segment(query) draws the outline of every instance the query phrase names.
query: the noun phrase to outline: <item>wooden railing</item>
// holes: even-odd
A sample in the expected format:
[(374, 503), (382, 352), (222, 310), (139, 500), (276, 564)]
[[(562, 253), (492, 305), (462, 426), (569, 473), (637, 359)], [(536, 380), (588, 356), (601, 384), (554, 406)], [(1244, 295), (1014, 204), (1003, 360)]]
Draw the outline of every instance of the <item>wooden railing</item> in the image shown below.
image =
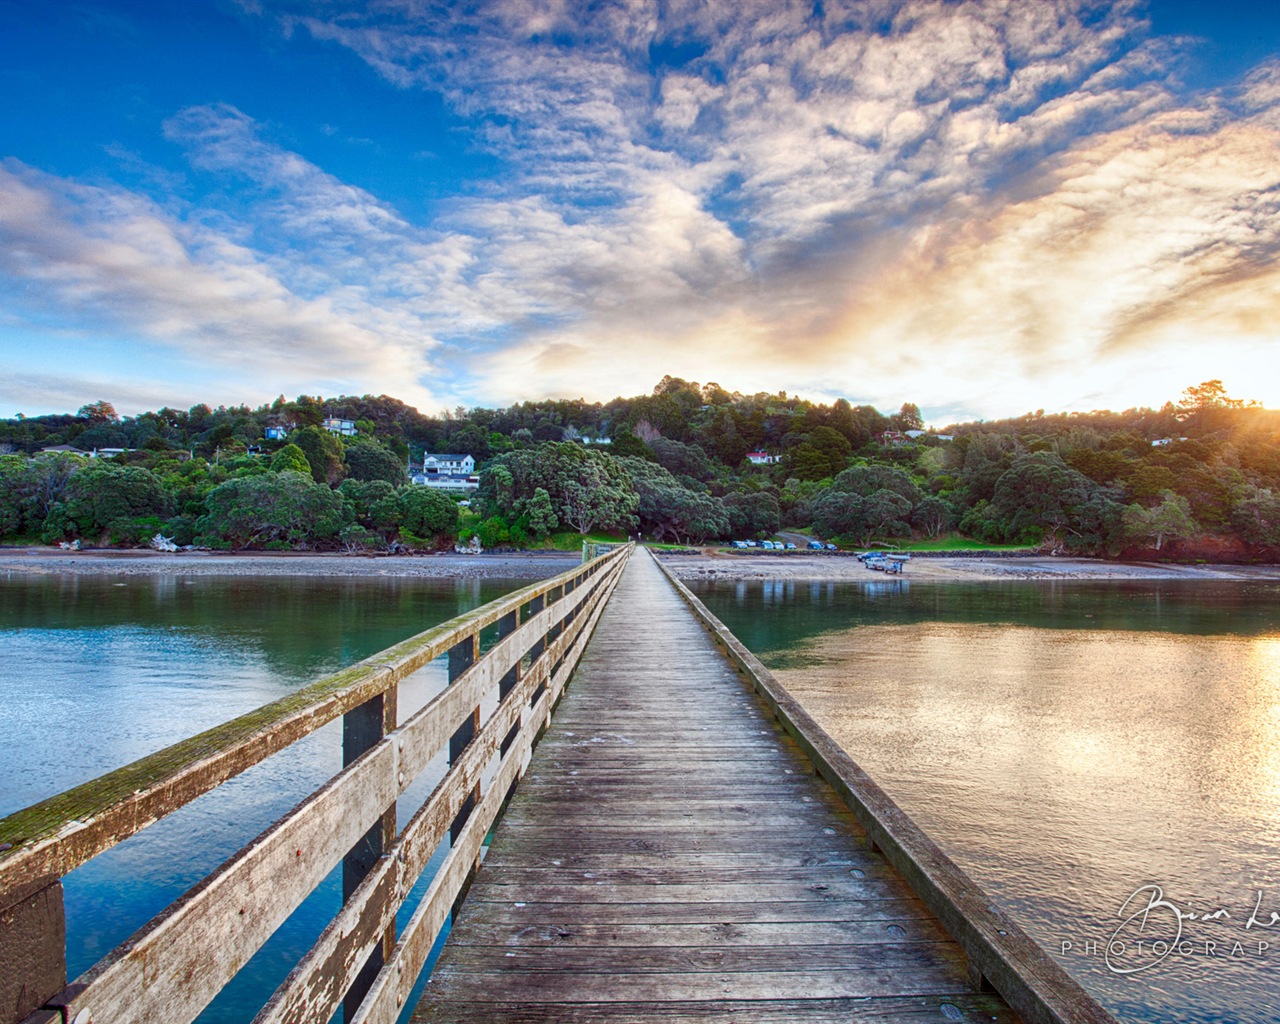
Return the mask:
[[(311, 949), (259, 1013), (254, 1024), (327, 1020), (343, 1004), (348, 1024), (395, 1021), (439, 932), (479, 864), (484, 840), (510, 794), (631, 552), (627, 546), (551, 579), (529, 586), (412, 638), (274, 703), (0, 820), (0, 1020), (3, 1024), (190, 1023), (336, 866), (343, 864), (343, 905)], [(71, 870), (341, 715), (343, 722), (343, 770), (75, 981), (66, 985), (61, 878)], [(448, 687), (397, 727), (398, 684), (442, 654), (448, 656)], [(443, 778), (402, 829), (397, 830), (396, 801), (435, 756), (447, 750), (449, 766)], [(396, 913), (446, 836), (452, 845), (406, 925), (396, 934)], [(481, 630), (496, 626), (496, 643), (481, 656)]]
[(995, 990), (1027, 1024), (1119, 1024), (1114, 1017), (1085, 991), (1051, 956), (996, 906), (994, 902), (853, 760), (756, 657), (660, 560), (654, 560), (730, 661), (748, 681), (778, 721), (865, 829), (868, 846), (878, 849), (965, 952), (970, 982), (975, 990)]

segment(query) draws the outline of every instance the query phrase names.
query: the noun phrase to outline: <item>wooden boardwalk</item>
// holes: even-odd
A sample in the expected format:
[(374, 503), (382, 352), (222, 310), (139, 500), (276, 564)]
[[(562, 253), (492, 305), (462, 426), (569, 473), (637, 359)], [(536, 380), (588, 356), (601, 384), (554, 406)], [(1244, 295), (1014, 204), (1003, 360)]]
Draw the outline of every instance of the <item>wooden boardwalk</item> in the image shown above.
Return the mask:
[(422, 1024), (477, 1022), (720, 1021), (748, 1024), (803, 1022), (965, 1021), (1007, 1024), (1018, 1019), (998, 997), (970, 989), (964, 955), (880, 854), (867, 848), (861, 828), (724, 657), (646, 552), (636, 551), (599, 623), (550, 730), (539, 745), (466, 899), (413, 1020)]

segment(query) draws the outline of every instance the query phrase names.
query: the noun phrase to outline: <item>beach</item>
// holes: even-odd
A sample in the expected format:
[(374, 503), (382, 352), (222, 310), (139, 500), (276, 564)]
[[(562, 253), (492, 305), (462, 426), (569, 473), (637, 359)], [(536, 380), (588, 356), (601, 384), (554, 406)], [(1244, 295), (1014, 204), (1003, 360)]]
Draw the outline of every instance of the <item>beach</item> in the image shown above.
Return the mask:
[(1191, 579), (1230, 580), (1280, 580), (1280, 565), (1179, 564), (1142, 562), (1134, 563), (1044, 555), (976, 555), (914, 556), (906, 564), (902, 576), (891, 576), (869, 569), (850, 554), (788, 553), (781, 554), (731, 553), (710, 549), (697, 554), (661, 554), (661, 561), (681, 580), (742, 580), (781, 579), (832, 581), (853, 581), (873, 579), (920, 579), (929, 581)]
[[(488, 552), (474, 556), (450, 552), (430, 555), (356, 555), (340, 553), (185, 552), (163, 553), (145, 550), (65, 550), (29, 547), (0, 549), (0, 574), (47, 575), (103, 575), (381, 577), (542, 579), (563, 572), (581, 562), (577, 552)], [(1280, 565), (1185, 564), (1113, 561), (1045, 555), (950, 555), (912, 557), (900, 578), (934, 581), (1188, 579), (1231, 580), (1280, 580)], [(663, 564), (682, 580), (748, 580), (777, 579), (850, 581), (886, 578), (885, 574), (872, 571), (851, 555), (792, 552), (777, 554), (727, 552), (713, 547), (693, 552), (657, 552)]]
[(463, 555), (452, 552), (426, 555), (356, 555), (341, 553), (238, 553), (198, 551), (166, 553), (143, 550), (94, 550), (68, 551), (50, 548), (0, 548), (0, 575), (244, 576), (368, 577), (541, 579), (559, 574), (582, 562), (579, 553), (554, 551)]

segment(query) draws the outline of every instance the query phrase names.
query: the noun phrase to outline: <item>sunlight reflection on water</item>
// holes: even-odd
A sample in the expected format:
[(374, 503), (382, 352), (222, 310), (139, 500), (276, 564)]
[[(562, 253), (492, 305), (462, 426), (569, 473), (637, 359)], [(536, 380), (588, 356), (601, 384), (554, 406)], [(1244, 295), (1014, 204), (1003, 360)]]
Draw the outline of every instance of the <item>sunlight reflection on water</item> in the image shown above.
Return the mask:
[[(1275, 986), (1280, 974), (1280, 927), (1269, 933), (1247, 923), (1260, 892), (1263, 915), (1280, 904), (1280, 599), (1280, 588), (1158, 583), (1111, 585), (1026, 582), (1012, 585), (902, 584), (870, 591), (854, 586), (787, 583), (700, 585), (699, 595), (761, 657), (847, 751), (1031, 934), (1124, 1021), (1273, 1023)], [(1225, 909), (1231, 917), (1182, 923), (1191, 952), (1138, 960), (1131, 944), (1114, 966), (1149, 966), (1131, 975), (1112, 973), (1101, 954), (1126, 898), (1146, 883), (1161, 885), (1165, 899), (1187, 913)], [(1147, 937), (1172, 937), (1171, 914), (1152, 913)]]

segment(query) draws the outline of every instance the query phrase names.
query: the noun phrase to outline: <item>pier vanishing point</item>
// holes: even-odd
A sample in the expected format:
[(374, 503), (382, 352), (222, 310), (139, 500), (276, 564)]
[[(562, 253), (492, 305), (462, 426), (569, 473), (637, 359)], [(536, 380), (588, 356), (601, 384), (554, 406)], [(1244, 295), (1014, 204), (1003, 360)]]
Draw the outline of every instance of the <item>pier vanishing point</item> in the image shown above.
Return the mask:
[[(265, 1022), (370, 1022), (564, 1024), (716, 1021), (759, 1024), (947, 1021), (1112, 1024), (1114, 1020), (1000, 910), (817, 725), (748, 650), (648, 553), (627, 545), (458, 617), (272, 704), (0, 820), (0, 1024), (159, 1024), (192, 1022), (312, 891), (341, 864), (344, 902), (316, 942), (253, 1019)], [(61, 878), (88, 860), (317, 729), (342, 718), (344, 764), (332, 779), (77, 979), (67, 979)], [(448, 685), (419, 710), (399, 715), (398, 684), (439, 656), (448, 658)], [(425, 771), (439, 779), (409, 820), (397, 821), (397, 798)], [(409, 998), (445, 933), (420, 1000)]]

